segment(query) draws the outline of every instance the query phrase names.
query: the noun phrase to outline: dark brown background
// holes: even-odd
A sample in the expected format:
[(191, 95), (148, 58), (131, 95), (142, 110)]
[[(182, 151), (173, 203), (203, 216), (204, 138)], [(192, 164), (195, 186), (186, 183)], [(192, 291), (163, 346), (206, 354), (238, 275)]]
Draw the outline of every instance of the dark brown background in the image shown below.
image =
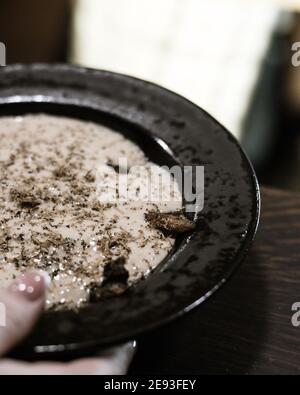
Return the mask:
[(66, 60), (68, 39), (70, 30), (71, 0), (1, 0), (0, 5), (0, 41), (6, 44), (7, 52), (7, 63), (16, 63), (21, 62), (25, 63), (34, 62), (58, 62)]

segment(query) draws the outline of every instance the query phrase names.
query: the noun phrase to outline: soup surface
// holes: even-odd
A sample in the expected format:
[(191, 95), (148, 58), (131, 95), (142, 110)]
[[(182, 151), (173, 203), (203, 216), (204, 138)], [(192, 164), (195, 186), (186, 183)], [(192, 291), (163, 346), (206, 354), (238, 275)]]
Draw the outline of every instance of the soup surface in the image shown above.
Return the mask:
[(88, 302), (122, 293), (125, 289), (148, 275), (172, 250), (175, 238), (162, 231), (162, 227), (155, 225), (155, 214), (179, 212), (182, 208), (182, 198), (177, 184), (169, 172), (150, 162), (139, 147), (118, 133), (97, 124), (66, 118), (39, 114), (19, 117), (3, 117), (0, 121), (0, 203), (1, 209), (0, 226), (0, 287), (5, 287), (12, 279), (28, 270), (46, 271), (52, 280), (47, 298), (47, 309), (77, 308)]

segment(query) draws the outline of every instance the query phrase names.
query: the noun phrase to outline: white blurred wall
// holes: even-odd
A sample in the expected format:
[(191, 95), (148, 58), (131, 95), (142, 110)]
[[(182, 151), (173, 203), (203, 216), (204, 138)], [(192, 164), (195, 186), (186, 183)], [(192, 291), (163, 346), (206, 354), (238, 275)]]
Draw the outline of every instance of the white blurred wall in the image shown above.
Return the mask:
[(77, 5), (74, 23), (74, 35), (72, 60), (76, 63), (92, 67), (111, 70), (150, 80), (167, 87), (185, 96), (210, 112), (234, 133), (239, 138), (242, 121), (247, 110), (250, 99), (278, 14), (278, 7), (268, 0), (110, 0), (77, 0)]

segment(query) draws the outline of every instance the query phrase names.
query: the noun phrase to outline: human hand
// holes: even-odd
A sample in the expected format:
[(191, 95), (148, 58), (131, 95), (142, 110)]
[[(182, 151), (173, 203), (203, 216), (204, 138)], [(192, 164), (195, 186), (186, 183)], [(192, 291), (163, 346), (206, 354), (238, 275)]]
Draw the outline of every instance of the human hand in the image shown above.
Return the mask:
[(106, 375), (121, 375), (126, 373), (134, 353), (135, 346), (133, 342), (107, 351), (99, 356), (76, 360), (68, 363), (48, 362), (29, 363), (12, 360), (4, 358), (6, 354), (29, 334), (44, 309), (46, 288), (46, 283), (43, 275), (32, 273), (28, 273), (18, 279), (9, 287), (5, 290), (0, 290), (0, 302), (5, 306), (6, 312), (6, 323), (5, 327), (0, 327), (0, 375)]

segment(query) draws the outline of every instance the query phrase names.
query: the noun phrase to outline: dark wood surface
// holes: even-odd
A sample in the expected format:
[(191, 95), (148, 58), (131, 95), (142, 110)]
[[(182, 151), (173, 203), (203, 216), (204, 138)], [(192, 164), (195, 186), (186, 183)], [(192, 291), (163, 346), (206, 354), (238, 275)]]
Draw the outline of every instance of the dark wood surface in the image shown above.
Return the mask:
[(239, 270), (224, 288), (219, 291), (212, 299), (195, 311), (168, 326), (151, 333), (139, 339), (139, 349), (129, 373), (137, 374), (300, 374), (300, 328), (292, 327), (292, 305), (300, 300), (300, 200), (299, 195), (264, 189), (262, 193), (262, 218), (256, 240), (248, 257)]

